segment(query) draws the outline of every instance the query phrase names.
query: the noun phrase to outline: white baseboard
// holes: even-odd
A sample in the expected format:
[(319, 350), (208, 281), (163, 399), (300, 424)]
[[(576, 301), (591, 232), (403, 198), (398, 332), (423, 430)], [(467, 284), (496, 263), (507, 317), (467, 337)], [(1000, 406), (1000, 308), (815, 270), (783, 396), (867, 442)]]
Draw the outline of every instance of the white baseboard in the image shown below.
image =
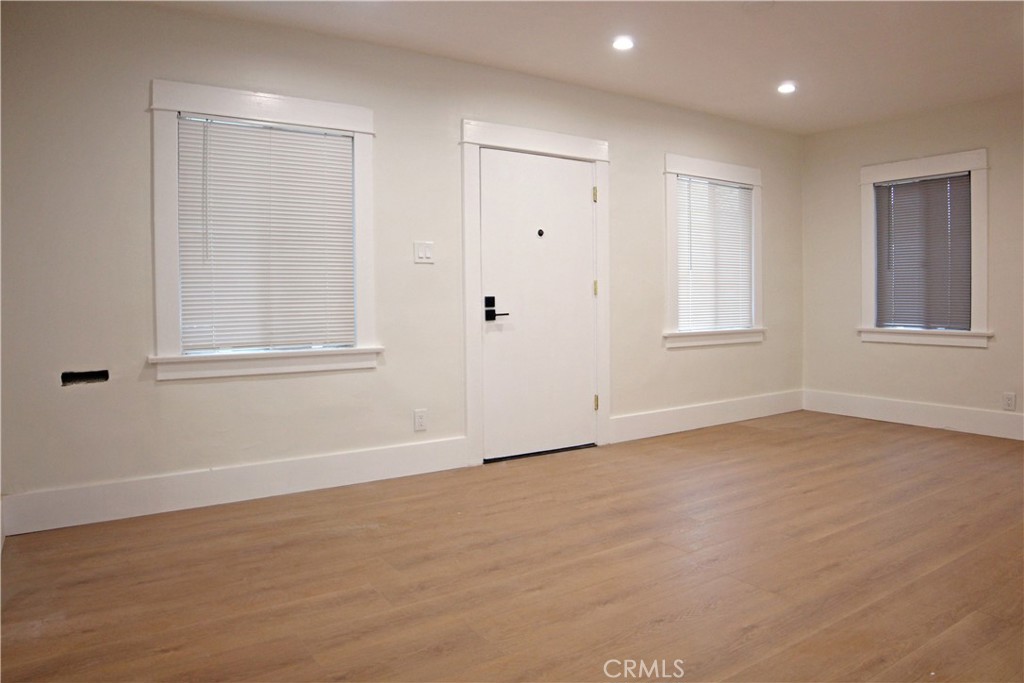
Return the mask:
[(446, 439), (293, 459), (179, 473), (3, 496), (2, 511), (4, 533), (9, 535), (240, 501), (456, 468), (469, 464), (465, 436)]
[(933, 404), (841, 393), (811, 390), (805, 390), (803, 407), (809, 410), (869, 419), (935, 428), (1020, 440), (1024, 440), (1024, 414), (1016, 412), (997, 411), (938, 404)]
[(803, 404), (802, 390), (788, 391), (714, 402), (615, 416), (611, 418), (610, 441), (614, 443), (678, 432), (800, 410)]
[[(469, 456), (467, 437), (459, 437), (285, 460), (195, 471), (7, 495), (2, 500), (3, 533), (10, 535), (286, 494), (457, 468), (480, 463)], [(1024, 440), (1024, 414), (810, 390), (794, 390), (728, 400), (617, 416), (610, 418), (610, 444), (762, 417), (803, 409), (863, 418)]]

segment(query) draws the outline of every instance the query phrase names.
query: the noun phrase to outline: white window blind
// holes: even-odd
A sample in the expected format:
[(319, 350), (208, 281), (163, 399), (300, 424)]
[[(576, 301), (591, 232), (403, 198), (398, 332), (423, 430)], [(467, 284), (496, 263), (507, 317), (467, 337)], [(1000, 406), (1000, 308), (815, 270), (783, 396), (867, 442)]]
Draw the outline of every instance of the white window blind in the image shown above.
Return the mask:
[(261, 122), (213, 118), (183, 114), (178, 116), (178, 230), (180, 285), (181, 348), (184, 354), (349, 347), (355, 344), (353, 137), (337, 131), (268, 125)]
[(945, 330), (971, 330), (971, 175), (966, 173), (959, 175), (875, 184), (877, 243), (876, 325), (881, 328), (894, 327)]
[(752, 208), (753, 189), (749, 186), (680, 175), (677, 179), (678, 277), (678, 328), (679, 332), (744, 329), (753, 327), (752, 238), (753, 227)]

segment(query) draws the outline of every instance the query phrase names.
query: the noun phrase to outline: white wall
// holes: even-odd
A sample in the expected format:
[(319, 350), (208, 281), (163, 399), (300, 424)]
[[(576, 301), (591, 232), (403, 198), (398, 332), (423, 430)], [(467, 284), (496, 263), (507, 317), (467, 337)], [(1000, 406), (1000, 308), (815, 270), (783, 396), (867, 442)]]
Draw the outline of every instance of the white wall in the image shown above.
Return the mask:
[[(804, 268), (804, 383), (809, 392), (828, 392), (848, 396), (867, 396), (904, 402), (955, 407), (965, 416), (1004, 423), (1018, 433), (1024, 393), (1024, 326), (1022, 322), (1024, 275), (1024, 210), (1022, 206), (1022, 129), (1022, 99), (1020, 93), (994, 100), (955, 107), (903, 120), (815, 135), (807, 139), (803, 178)], [(988, 306), (989, 327), (995, 334), (987, 349), (862, 343), (855, 332), (861, 320), (860, 196), (859, 173), (861, 166), (980, 148), (987, 148), (989, 161)], [(1001, 415), (1001, 393), (1016, 392), (1019, 406), (1014, 415)], [(857, 402), (832, 396), (839, 404), (852, 405)], [(900, 403), (887, 403), (887, 410), (900, 407)]]
[[(47, 490), (36, 509), (56, 508), (94, 483), (100, 507), (122, 481), (236, 466), (360, 451), (363, 464), (392, 456), (389, 447), (445, 438), (457, 450), (465, 428), (462, 297), (460, 121), (466, 117), (608, 140), (611, 156), (612, 414), (618, 416), (797, 390), (801, 387), (801, 139), (716, 118), (502, 71), (278, 28), (221, 21), (145, 4), (13, 3), (3, 11), (3, 348), (3, 493), (20, 501)], [(372, 108), (376, 119), (375, 165), (378, 336), (386, 348), (382, 366), (373, 371), (158, 383), (145, 359), (154, 349), (149, 90), (154, 77), (342, 102)], [(665, 247), (663, 159), (666, 151), (763, 169), (767, 341), (759, 345), (665, 351), (662, 345)], [(60, 371), (110, 369), (110, 382), (61, 388)], [(411, 241), (434, 240), (437, 266), (411, 264)], [(424, 435), (411, 432), (413, 407), (429, 408), (431, 430)], [(123, 514), (155, 509), (151, 493)], [(332, 460), (344, 475), (348, 460)], [(423, 460), (426, 470), (442, 461)]]
[[(683, 126), (678, 131), (662, 126), (652, 128), (625, 117), (617, 125), (635, 131), (635, 144), (613, 144), (612, 267), (613, 271), (612, 354), (613, 411), (619, 415), (801, 388), (801, 283), (800, 192), (799, 177), (792, 172), (800, 163), (800, 147), (792, 137), (747, 129), (736, 131), (733, 125), (682, 113), (668, 112)], [(655, 180), (662, 177), (665, 151), (761, 168), (763, 175), (764, 319), (767, 330), (765, 343), (749, 345), (664, 349), (660, 332), (664, 329), (665, 219), (658, 202), (664, 203), (664, 183), (657, 187)], [(626, 117), (637, 117), (640, 111), (629, 111)]]

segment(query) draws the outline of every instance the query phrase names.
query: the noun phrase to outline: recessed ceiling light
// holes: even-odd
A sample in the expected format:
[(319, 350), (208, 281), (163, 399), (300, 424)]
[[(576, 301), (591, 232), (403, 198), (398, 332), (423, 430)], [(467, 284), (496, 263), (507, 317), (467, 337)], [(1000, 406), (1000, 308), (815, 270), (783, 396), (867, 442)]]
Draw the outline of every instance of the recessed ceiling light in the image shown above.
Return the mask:
[(795, 92), (797, 88), (795, 82), (791, 81), (784, 81), (779, 85), (777, 89), (779, 93), (784, 94), (791, 94)]
[(627, 35), (622, 35), (615, 38), (612, 45), (617, 50), (624, 51), (632, 49), (634, 45), (633, 39)]

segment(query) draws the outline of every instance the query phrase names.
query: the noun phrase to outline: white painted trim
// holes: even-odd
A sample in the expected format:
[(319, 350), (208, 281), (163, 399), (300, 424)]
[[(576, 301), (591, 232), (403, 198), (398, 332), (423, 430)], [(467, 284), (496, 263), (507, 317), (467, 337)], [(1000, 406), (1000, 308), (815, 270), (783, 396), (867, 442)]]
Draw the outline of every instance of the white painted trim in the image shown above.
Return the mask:
[(615, 416), (611, 420), (611, 442), (615, 443), (679, 432), (800, 410), (803, 404), (803, 392), (799, 390), (781, 392), (744, 397), (714, 402)]
[(597, 347), (596, 352), (597, 374), (597, 390), (600, 397), (596, 428), (596, 443), (605, 444), (610, 442), (611, 434), (610, 422), (613, 399), (611, 387), (611, 295), (610, 258), (610, 215), (609, 208), (610, 186), (610, 172), (609, 163), (597, 161), (595, 165), (595, 176), (599, 201), (594, 205), (596, 228), (595, 238), (596, 244), (595, 263), (598, 291), (596, 306), (597, 324)]
[(483, 305), (481, 247), (481, 209), (480, 146), (475, 144), (463, 144), (463, 238), (464, 260), (463, 264), (465, 339), (465, 410), (468, 464), (479, 464), (483, 462), (483, 349), (481, 335), (483, 323)]
[(972, 251), (971, 308), (971, 323), (972, 331), (982, 331), (988, 328), (987, 312), (988, 270), (988, 168), (971, 168), (971, 218), (972, 224), (971, 247)]
[(984, 148), (965, 152), (947, 154), (879, 164), (862, 167), (860, 174), (861, 185), (871, 185), (881, 182), (890, 182), (896, 180), (946, 175), (968, 171), (982, 170), (987, 168), (987, 152)]
[(355, 240), (354, 249), (356, 312), (356, 333), (357, 347), (373, 347), (378, 345), (376, 326), (375, 255), (374, 172), (373, 155), (374, 139), (372, 134), (355, 133), (353, 137), (354, 199), (354, 212)]
[(463, 187), (464, 309), (465, 331), (467, 464), (483, 463), (483, 355), (481, 331), (483, 325), (481, 243), (480, 168), (480, 149), (487, 148), (533, 153), (594, 162), (598, 199), (595, 205), (595, 268), (599, 286), (597, 306), (597, 386), (600, 400), (596, 418), (596, 438), (598, 444), (609, 443), (611, 434), (610, 285), (610, 230), (609, 201), (610, 179), (607, 142), (506, 125), (464, 120), (462, 134)]
[(665, 172), (665, 213), (664, 217), (665, 235), (665, 275), (664, 280), (666, 288), (663, 297), (663, 318), (665, 322), (666, 334), (679, 329), (678, 297), (679, 285), (678, 251), (677, 196), (678, 181), (677, 174)]
[(764, 312), (763, 235), (762, 190), (760, 184), (753, 186), (752, 195), (752, 270), (751, 274), (753, 290), (751, 295), (753, 312), (752, 329), (761, 331), (763, 340), (764, 332)]
[(2, 497), (3, 518), (6, 534), (16, 534), (261, 498), (456, 468), (466, 464), (464, 437), (445, 439), (292, 459), (193, 471), (8, 495)]
[(803, 409), (819, 412), (1019, 440), (1024, 440), (1024, 413), (999, 411), (812, 390), (792, 390), (781, 392), (645, 412), (613, 416), (611, 420), (611, 443), (645, 438), (773, 415)]
[(876, 253), (877, 245), (875, 201), (875, 194), (872, 184), (861, 184), (861, 229), (862, 271), (861, 281), (862, 285), (862, 312), (860, 329), (873, 329), (877, 321), (877, 262)]
[(203, 85), (160, 80), (154, 80), (152, 84), (151, 109), (175, 112), (188, 112), (278, 123), (326, 128), (373, 134), (374, 130), (373, 110), (352, 105), (258, 92), (246, 91)]
[(470, 120), (464, 120), (462, 130), (462, 142), (489, 148), (538, 153), (546, 155), (589, 161), (609, 161), (609, 144), (605, 141), (546, 131), (507, 125)]
[(933, 330), (906, 328), (857, 328), (862, 342), (947, 346), (953, 346), (987, 348), (989, 338), (993, 336), (993, 332), (971, 331)]
[(809, 410), (882, 421), (963, 432), (1024, 441), (1024, 414), (1017, 412), (986, 410), (959, 406), (925, 403), (877, 397), (805, 389), (803, 407)]
[(680, 174), (714, 180), (721, 180), (754, 187), (762, 185), (760, 169), (733, 164), (669, 153), (665, 154), (665, 172), (669, 174)]
[(665, 348), (683, 348), (687, 347), (755, 343), (764, 341), (766, 329), (759, 327), (746, 329), (678, 332), (663, 332)]
[[(9, 535), (274, 496), (444, 470), (480, 463), (482, 450), (475, 449), (469, 437), (456, 437), (290, 459), (4, 495), (2, 501), (3, 532)], [(792, 390), (611, 417), (604, 429), (605, 443), (616, 443), (796, 411), (801, 409), (1024, 441), (1024, 414), (812, 390)]]
[(177, 206), (178, 198), (178, 170), (177, 163), (178, 145), (177, 114), (169, 111), (153, 111), (152, 116), (153, 163), (152, 188), (153, 197), (155, 321), (156, 343), (157, 354), (180, 353), (181, 341), (179, 287), (179, 246)]
[(383, 347), (348, 348), (294, 351), (276, 351), (176, 356), (150, 356), (148, 360), (157, 367), (156, 380), (169, 380), (328, 371), (336, 370), (371, 369), (377, 367), (379, 357), (383, 352)]
[[(994, 335), (988, 328), (987, 309), (988, 275), (988, 173), (986, 148), (969, 151), (861, 167), (861, 213), (862, 297), (860, 335), (862, 342), (880, 342), (955, 346), (986, 347), (988, 338)], [(944, 331), (920, 330), (945, 334), (944, 338), (913, 334), (891, 335), (883, 328), (876, 328), (876, 215), (874, 183), (948, 175), (967, 171), (971, 173), (971, 326), (970, 337), (951, 336)]]

